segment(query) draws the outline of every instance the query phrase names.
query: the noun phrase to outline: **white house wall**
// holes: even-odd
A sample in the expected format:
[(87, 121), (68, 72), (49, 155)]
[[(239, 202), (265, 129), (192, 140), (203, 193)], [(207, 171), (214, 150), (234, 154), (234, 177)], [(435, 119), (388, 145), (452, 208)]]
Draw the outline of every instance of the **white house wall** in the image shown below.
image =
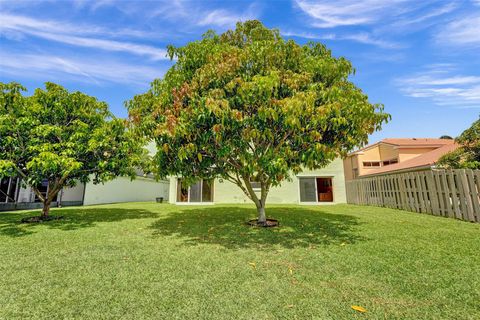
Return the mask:
[(75, 187), (69, 188), (65, 188), (61, 191), (57, 197), (57, 199), (61, 200), (63, 202), (78, 202), (83, 200), (83, 195), (85, 187), (86, 186), (82, 183), (78, 183)]
[(85, 188), (84, 205), (102, 204), (124, 202), (133, 202), (154, 201), (158, 197), (162, 197), (166, 200), (168, 199), (169, 185), (168, 181), (156, 181), (152, 179), (148, 179), (139, 177), (132, 181), (128, 178), (121, 177), (102, 184), (88, 183)]
[[(284, 181), (281, 185), (271, 189), (267, 199), (267, 203), (274, 204), (296, 204), (300, 203), (299, 177), (325, 177), (332, 178), (333, 188), (333, 202), (322, 202), (318, 204), (346, 203), (345, 180), (343, 166), (343, 162), (340, 158), (333, 161), (328, 165), (321, 169), (312, 171), (306, 170), (296, 176), (292, 176), (292, 181)], [(215, 179), (214, 184), (214, 203), (251, 203), (251, 200), (245, 195), (241, 189), (234, 184), (225, 180), (219, 179)], [(173, 176), (170, 180), (170, 202), (175, 204), (177, 191), (177, 178)]]

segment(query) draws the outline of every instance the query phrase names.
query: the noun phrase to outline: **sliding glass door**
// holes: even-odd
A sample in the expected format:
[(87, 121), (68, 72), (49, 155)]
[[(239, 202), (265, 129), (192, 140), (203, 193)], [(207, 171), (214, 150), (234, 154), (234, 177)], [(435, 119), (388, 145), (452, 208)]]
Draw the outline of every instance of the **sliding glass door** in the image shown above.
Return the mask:
[(213, 202), (213, 180), (200, 180), (189, 186), (185, 184), (185, 183), (182, 179), (178, 179), (177, 184), (177, 202), (196, 203), (209, 202)]
[(300, 201), (303, 202), (316, 202), (316, 183), (315, 178), (299, 178), (300, 186)]
[(333, 189), (332, 178), (328, 177), (299, 177), (300, 198), (300, 202), (312, 203), (321, 202), (333, 202)]
[(2, 178), (4, 179), (0, 179), (0, 203), (11, 202), (15, 202), (18, 189), (19, 182), (19, 178)]

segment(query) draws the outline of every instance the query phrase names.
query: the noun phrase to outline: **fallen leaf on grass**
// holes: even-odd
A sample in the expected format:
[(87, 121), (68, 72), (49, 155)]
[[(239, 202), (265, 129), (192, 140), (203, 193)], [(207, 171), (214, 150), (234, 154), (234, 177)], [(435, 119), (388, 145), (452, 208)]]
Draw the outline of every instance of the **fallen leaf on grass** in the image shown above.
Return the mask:
[(295, 306), (292, 304), (288, 305), (287, 304), (287, 308), (292, 308)]
[(360, 306), (352, 305), (354, 306), (351, 306), (352, 309), (356, 311), (364, 313), (368, 311), (364, 308)]
[(289, 273), (292, 274), (293, 274), (293, 270), (290, 266), (289, 268)]
[(254, 268), (252, 269), (256, 269), (256, 265), (255, 262), (249, 262), (248, 264)]

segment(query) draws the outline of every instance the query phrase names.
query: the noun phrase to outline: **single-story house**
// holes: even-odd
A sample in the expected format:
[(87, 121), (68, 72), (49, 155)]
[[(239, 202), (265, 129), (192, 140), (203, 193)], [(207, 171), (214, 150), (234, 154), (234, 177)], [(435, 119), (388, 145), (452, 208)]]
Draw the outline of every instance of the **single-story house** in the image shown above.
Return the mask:
[[(181, 178), (172, 177), (168, 180), (157, 181), (150, 175), (145, 176), (139, 171), (135, 180), (125, 177), (120, 177), (108, 182), (96, 185), (90, 182), (61, 190), (52, 204), (52, 207), (65, 206), (101, 204), (138, 201), (154, 201), (159, 197), (171, 203), (180, 204), (251, 203), (251, 201), (238, 186), (223, 179), (218, 178), (210, 181), (200, 181), (188, 187), (183, 183)], [(293, 177), (291, 181), (284, 181), (281, 185), (270, 190), (267, 200), (267, 204), (329, 204), (346, 203), (345, 181), (343, 164), (341, 159), (336, 159), (324, 168), (312, 171), (306, 170)], [(0, 180), (0, 211), (19, 209), (25, 209), (40, 208), (42, 204), (31, 188), (22, 188), (18, 178), (6, 178)], [(154, 142), (146, 146), (151, 155), (156, 152)], [(41, 192), (46, 193), (49, 185), (45, 182), (41, 187)], [(260, 192), (259, 187), (255, 190)]]
[[(326, 167), (321, 169), (312, 171), (306, 170), (292, 177), (292, 181), (285, 181), (279, 186), (271, 189), (267, 198), (267, 204), (334, 204), (346, 202), (345, 181), (344, 177), (343, 164), (342, 159), (336, 159)], [(204, 204), (251, 203), (251, 201), (238, 186), (230, 182), (220, 178), (209, 180), (201, 180), (192, 185), (188, 186), (178, 177), (170, 177), (169, 202), (177, 204)], [(260, 192), (259, 188), (254, 188), (255, 191)]]

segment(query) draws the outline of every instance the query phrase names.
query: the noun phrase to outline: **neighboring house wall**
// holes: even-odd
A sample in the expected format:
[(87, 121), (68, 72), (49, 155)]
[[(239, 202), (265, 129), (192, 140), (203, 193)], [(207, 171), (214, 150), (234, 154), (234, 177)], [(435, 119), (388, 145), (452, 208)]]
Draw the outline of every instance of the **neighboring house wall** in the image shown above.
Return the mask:
[(124, 202), (129, 202), (154, 201), (158, 197), (162, 197), (166, 200), (168, 199), (169, 185), (168, 181), (156, 181), (152, 179), (139, 177), (132, 181), (128, 178), (124, 177), (120, 177), (111, 181), (101, 184), (88, 183), (85, 188), (84, 205), (100, 204)]
[(344, 169), (345, 180), (350, 180), (354, 179), (354, 169), (358, 170), (356, 158), (353, 155), (352, 157), (346, 158), (343, 163)]
[(437, 150), (444, 150), (441, 148), (452, 148), (454, 144), (453, 140), (448, 140), (429, 138), (395, 138), (393, 139), (384, 139), (376, 143), (349, 154), (344, 160), (345, 177), (347, 181), (355, 179), (367, 175), (376, 174), (379, 170), (386, 171), (394, 170), (397, 164), (408, 163), (414, 159), (418, 159)]
[[(321, 169), (312, 171), (306, 170), (296, 176), (292, 176), (292, 181), (285, 181), (279, 186), (272, 188), (269, 193), (267, 199), (267, 204), (295, 204), (300, 203), (300, 189), (299, 178), (304, 177), (317, 177), (332, 178), (333, 196), (333, 202), (319, 202), (318, 204), (346, 203), (345, 180), (342, 159), (336, 159), (326, 167)], [(213, 202), (216, 203), (253, 203), (243, 192), (239, 187), (232, 183), (223, 179), (215, 179), (214, 184), (214, 189)], [(175, 177), (170, 178), (170, 203), (177, 203), (177, 183), (178, 179)]]
[(379, 148), (379, 152), (380, 158), (382, 161), (394, 159), (397, 159), (398, 161), (399, 155), (399, 150), (393, 146), (392, 145), (380, 144), (378, 148)]
[(399, 162), (403, 162), (414, 158), (418, 156), (436, 149), (437, 148), (401, 148), (398, 150), (399, 154)]
[(375, 169), (373, 168), (365, 167), (363, 166), (363, 162), (379, 161), (380, 157), (380, 152), (379, 148), (373, 148), (366, 150), (362, 153), (358, 155), (357, 154), (356, 160), (357, 158), (358, 174), (360, 175), (367, 174), (369, 171)]

